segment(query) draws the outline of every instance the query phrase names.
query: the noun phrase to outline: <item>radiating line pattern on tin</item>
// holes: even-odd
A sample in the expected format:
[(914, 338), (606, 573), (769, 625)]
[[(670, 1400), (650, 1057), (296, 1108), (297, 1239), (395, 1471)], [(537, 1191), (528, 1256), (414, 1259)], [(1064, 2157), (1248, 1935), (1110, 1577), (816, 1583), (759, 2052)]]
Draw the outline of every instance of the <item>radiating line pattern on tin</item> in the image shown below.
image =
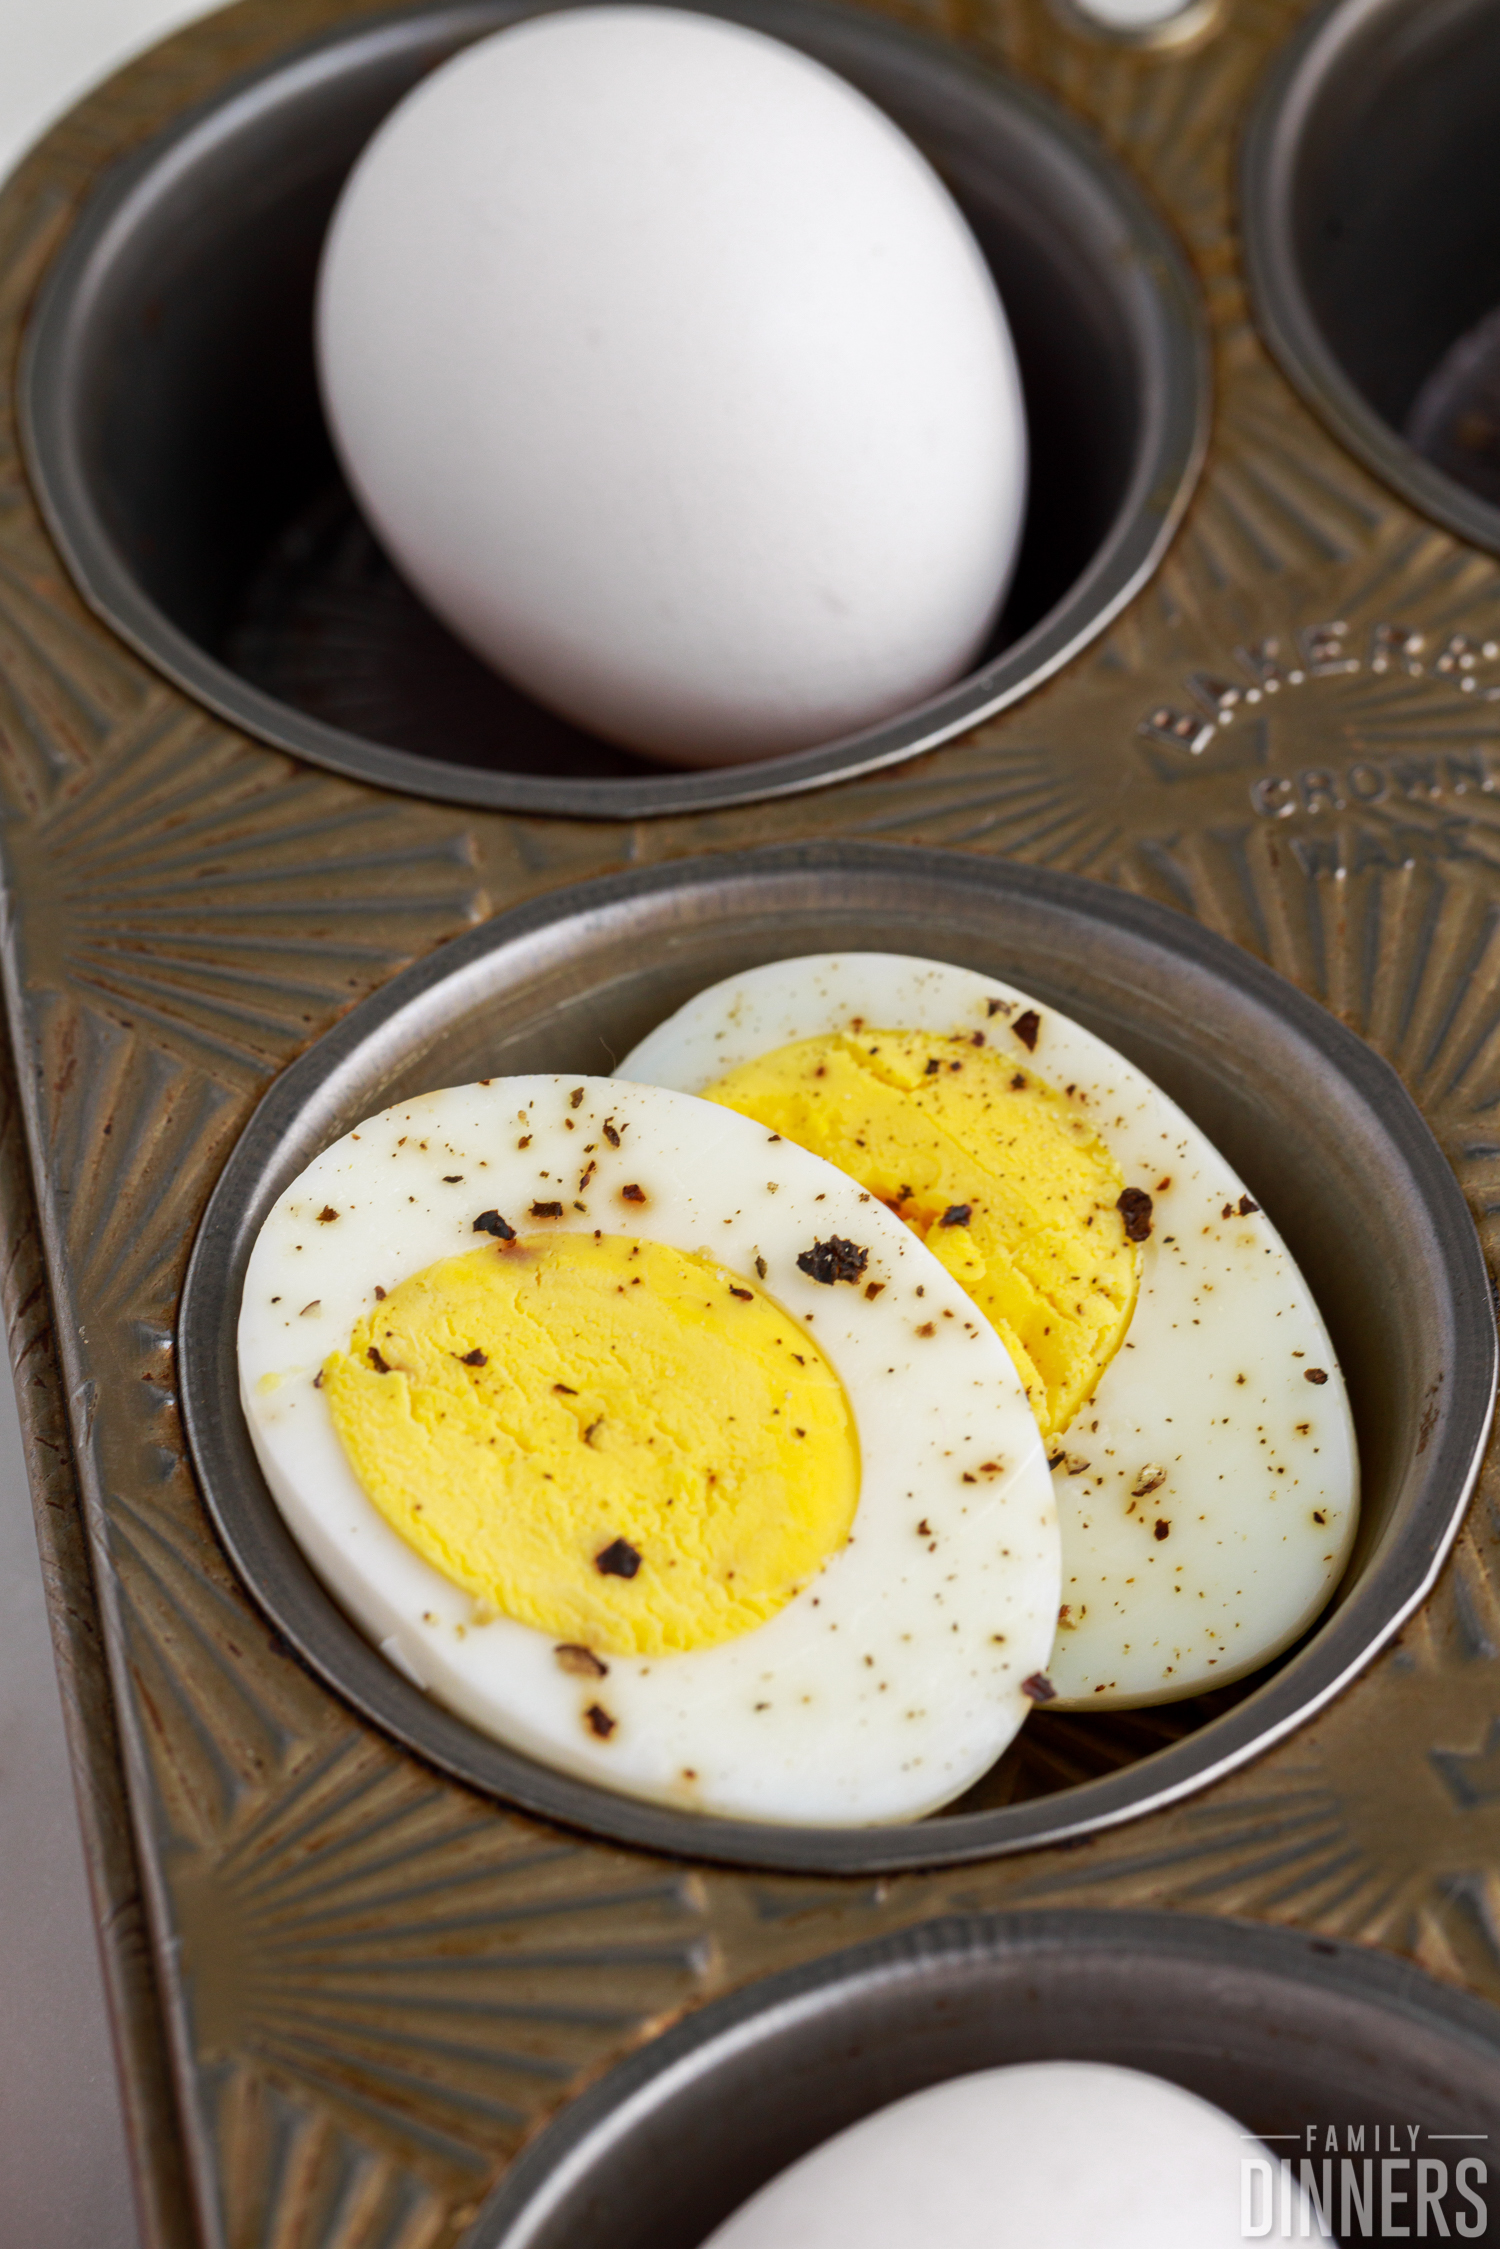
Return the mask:
[[(635, 827), (462, 816), (311, 774), (188, 705), (85, 614), (46, 539), (21, 474), (9, 401), (0, 402), (0, 775), (12, 988), (28, 1118), (42, 1174), (62, 1372), (27, 1392), (34, 1444), (55, 1447), (68, 1408), (129, 1770), (133, 1819), (208, 2239), (234, 2249), (424, 2249), (454, 2241), (516, 2140), (595, 2068), (710, 1989), (959, 1904), (1157, 1903), (1278, 1920), (1409, 1951), (1440, 1974), (1500, 1997), (1500, 1743), (1497, 1481), (1492, 1463), (1438, 1593), (1372, 1672), (1294, 1739), (1203, 1797), (1086, 1844), (957, 1873), (835, 1884), (683, 1868), (546, 1831), (433, 1775), (354, 1720), (252, 1611), (209, 1531), (185, 1459), (174, 1393), (172, 1321), (190, 1231), (234, 1137), (267, 1080), (360, 995), (484, 915), (586, 873), (703, 850), (836, 832), (1000, 854), (1096, 875), (1187, 911), (1270, 960), (1387, 1053), (1424, 1107), (1500, 1255), (1500, 907), (1494, 567), (1419, 524), (1341, 453), (1283, 387), (1249, 326), (1233, 248), (1230, 173), (1239, 112), (1296, 0), (1243, 0), (1222, 33), (1184, 56), (1131, 54), (1066, 33), (1044, 0), (929, 0), (898, 11), (1033, 76), (1094, 124), (1167, 208), (1193, 252), (1216, 326), (1219, 406), (1204, 485), (1161, 577), (1082, 661), (1012, 714), (896, 773), (780, 805)], [(0, 326), (11, 365), (20, 315), (89, 178), (166, 116), (281, 44), (357, 13), (358, 0), (254, 0), (133, 67), (67, 120), (0, 199)], [(76, 1540), (66, 1601), (93, 1629), (94, 1597)], [(1065, 1773), (1078, 1743), (1038, 1731), (1038, 1755)], [(147, 1997), (122, 1973), (139, 2040), (155, 2034)], [(173, 2188), (155, 2173), (162, 2239), (173, 2237)], [(122, 1891), (116, 1956), (141, 1924)]]

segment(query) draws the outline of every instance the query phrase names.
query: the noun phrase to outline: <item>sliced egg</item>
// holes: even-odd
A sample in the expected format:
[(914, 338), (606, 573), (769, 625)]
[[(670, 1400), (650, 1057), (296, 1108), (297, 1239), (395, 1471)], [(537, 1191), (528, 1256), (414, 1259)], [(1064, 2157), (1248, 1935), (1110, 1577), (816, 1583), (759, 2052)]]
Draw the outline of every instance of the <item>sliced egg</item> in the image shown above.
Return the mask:
[[(1253, 2206), (1255, 2231), (1266, 2232), (1273, 2214), (1275, 2173), (1264, 2146), (1219, 2108), (1165, 2080), (1113, 2064), (1056, 2060), (991, 2069), (933, 2085), (883, 2108), (824, 2142), (770, 2182), (713, 2233), (704, 2249), (835, 2249), (908, 2249), (912, 2243), (941, 2243), (944, 2249), (1032, 2249), (1044, 2242), (1142, 2249), (1239, 2249)], [(1319, 2237), (1305, 2193), (1293, 2186), (1285, 2239)]]
[(259, 1461), (292, 1532), (325, 1584), (392, 1662), (445, 1705), (520, 1751), (626, 1794), (756, 1820), (848, 1825), (915, 1818), (960, 1794), (1003, 1752), (1043, 1684), (1060, 1591), (1056, 1509), (1037, 1428), (1003, 1347), (948, 1272), (881, 1203), (844, 1174), (751, 1120), (663, 1088), (551, 1076), (503, 1079), (433, 1093), (381, 1112), (314, 1159), (266, 1218), (248, 1265), (239, 1330), (241, 1396)]
[[(1124, 1707), (1179, 1698), (1240, 1679), (1288, 1647), (1325, 1607), (1346, 1564), (1358, 1516), (1358, 1459), (1344, 1383), (1314, 1297), (1274, 1228), (1208, 1138), (1136, 1066), (1064, 1015), (1006, 984), (959, 967), (897, 955), (856, 954), (778, 961), (712, 986), (651, 1033), (620, 1065), (620, 1076), (709, 1095), (805, 1141), (911, 1218), (1008, 1339), (1047, 1436), (1062, 1529), (1063, 1587), (1049, 1677), (1066, 1708)], [(1037, 1356), (1029, 1361), (1006, 1317), (1012, 1315)], [(1070, 1329), (1053, 1371), (1039, 1363)], [(978, 1249), (980, 1207), (994, 1224)], [(945, 1228), (947, 1212), (968, 1207), (968, 1219)]]

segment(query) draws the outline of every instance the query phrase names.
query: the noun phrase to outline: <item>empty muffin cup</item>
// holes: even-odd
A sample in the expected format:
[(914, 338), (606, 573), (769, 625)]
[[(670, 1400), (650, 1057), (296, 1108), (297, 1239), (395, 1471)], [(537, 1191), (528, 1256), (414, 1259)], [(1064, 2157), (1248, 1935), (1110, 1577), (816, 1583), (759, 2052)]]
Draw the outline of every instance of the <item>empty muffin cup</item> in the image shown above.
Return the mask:
[(1472, 543), (1500, 553), (1500, 198), (1488, 187), (1500, 114), (1500, 18), (1486, 0), (1343, 0), (1310, 16), (1273, 65), (1253, 112), (1244, 151), (1240, 204), (1246, 264), (1257, 321), (1286, 373), (1340, 440), (1413, 507)]

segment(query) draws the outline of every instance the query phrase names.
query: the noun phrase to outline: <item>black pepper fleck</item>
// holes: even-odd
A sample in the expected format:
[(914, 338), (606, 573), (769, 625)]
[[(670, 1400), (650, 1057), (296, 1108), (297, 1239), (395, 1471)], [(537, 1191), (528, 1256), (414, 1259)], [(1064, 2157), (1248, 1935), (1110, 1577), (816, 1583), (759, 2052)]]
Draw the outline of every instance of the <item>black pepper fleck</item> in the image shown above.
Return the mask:
[(855, 1282), (864, 1274), (869, 1260), (869, 1250), (835, 1234), (822, 1242), (815, 1242), (812, 1248), (799, 1254), (796, 1260), (797, 1267), (817, 1282), (830, 1285), (838, 1281)]
[(500, 1240), (507, 1241), (516, 1239), (515, 1231), (501, 1216), (497, 1210), (490, 1210), (480, 1214), (473, 1223), (472, 1231), (493, 1236)]
[(630, 1580), (639, 1572), (642, 1559), (640, 1553), (625, 1539), (617, 1538), (595, 1556), (595, 1566), (599, 1574)]
[(1153, 1205), (1151, 1196), (1140, 1188), (1126, 1187), (1117, 1200), (1116, 1207), (1121, 1212), (1127, 1239), (1136, 1243), (1144, 1242), (1151, 1234)]

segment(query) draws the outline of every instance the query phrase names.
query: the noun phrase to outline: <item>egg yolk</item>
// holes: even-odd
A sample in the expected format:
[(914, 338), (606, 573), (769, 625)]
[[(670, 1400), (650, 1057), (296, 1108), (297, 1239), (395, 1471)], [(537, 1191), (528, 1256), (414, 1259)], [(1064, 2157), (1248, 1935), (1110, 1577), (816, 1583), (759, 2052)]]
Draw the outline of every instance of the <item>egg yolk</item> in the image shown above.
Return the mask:
[(797, 1042), (742, 1065), (706, 1089), (706, 1097), (746, 1115), (838, 1166), (900, 1215), (967, 1292), (1006, 1344), (1044, 1437), (1067, 1427), (1122, 1343), (1137, 1297), (1140, 1255), (1116, 1206), (1125, 1182), (1120, 1168), (1077, 1104), (1042, 1079), (967, 1038), (898, 1030), (832, 1034)]
[(640, 1657), (710, 1647), (763, 1624), (799, 1592), (848, 1538), (858, 1500), (861, 1468), (853, 1419), (840, 1381), (808, 1335), (760, 1289), (702, 1255), (639, 1239), (560, 1232), (478, 1249), (437, 1263), (403, 1281), (354, 1329), (347, 1352), (332, 1353), (320, 1377), (339, 1437), (364, 1490), (391, 1525), (438, 1569), (482, 1602), (573, 1647)]

